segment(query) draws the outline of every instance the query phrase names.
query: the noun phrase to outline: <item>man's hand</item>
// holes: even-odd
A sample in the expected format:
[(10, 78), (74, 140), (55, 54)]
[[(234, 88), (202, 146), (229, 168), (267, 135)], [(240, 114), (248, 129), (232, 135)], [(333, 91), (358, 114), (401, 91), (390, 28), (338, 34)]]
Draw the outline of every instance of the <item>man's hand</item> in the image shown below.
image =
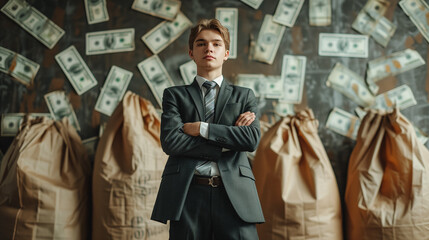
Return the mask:
[(235, 126), (249, 126), (255, 119), (256, 118), (255, 113), (249, 111), (241, 114), (240, 115), (236, 121)]
[(186, 123), (183, 125), (183, 129), (184, 133), (193, 136), (199, 136), (200, 132), (200, 122), (192, 122), (190, 123)]

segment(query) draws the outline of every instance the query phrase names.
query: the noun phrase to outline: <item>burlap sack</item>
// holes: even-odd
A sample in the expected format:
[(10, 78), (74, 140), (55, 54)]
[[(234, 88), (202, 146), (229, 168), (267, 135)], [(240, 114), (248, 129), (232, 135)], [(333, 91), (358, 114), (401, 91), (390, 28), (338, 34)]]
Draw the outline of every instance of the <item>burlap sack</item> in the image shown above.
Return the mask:
[(154, 239), (158, 240), (168, 239), (168, 226), (151, 220), (150, 217), (161, 179), (162, 172), (168, 156), (162, 151), (159, 138), (160, 128), (160, 120), (154, 108), (150, 102), (131, 92), (127, 92), (123, 100), (118, 106), (108, 122), (97, 148), (94, 165), (93, 184), (93, 240), (111, 240)]
[(261, 240), (310, 239), (320, 239), (331, 240), (342, 239), (342, 223), (340, 197), (335, 177), (327, 155), (318, 134), (318, 121), (314, 119), (313, 111), (307, 109), (292, 117), (288, 116), (280, 120), (264, 134), (257, 150), (253, 167), (256, 183), (266, 222), (257, 226), (259, 236)]
[(77, 133), (64, 117), (62, 122), (44, 119), (27, 120), (23, 123), (20, 131), (9, 148), (3, 159), (0, 170), (0, 240), (52, 239), (82, 240), (90, 238), (90, 176), (91, 172), (90, 163), (86, 156), (86, 152)]
[(347, 209), (347, 234), (350, 240), (364, 240), (385, 239), (394, 240), (429, 239), (429, 152), (422, 143), (418, 141), (412, 124), (396, 109), (391, 113), (376, 112), (372, 110), (364, 118), (359, 129), (356, 146), (351, 154), (348, 171), (348, 177), (345, 198)]

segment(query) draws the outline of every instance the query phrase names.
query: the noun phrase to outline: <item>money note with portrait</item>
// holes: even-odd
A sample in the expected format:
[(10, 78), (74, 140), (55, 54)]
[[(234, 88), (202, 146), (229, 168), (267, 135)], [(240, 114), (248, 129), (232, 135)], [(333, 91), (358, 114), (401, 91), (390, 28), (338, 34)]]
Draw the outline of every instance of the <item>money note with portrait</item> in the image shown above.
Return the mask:
[(157, 54), (163, 50), (178, 38), (185, 31), (192, 26), (192, 22), (180, 11), (174, 21), (163, 21), (141, 37), (142, 40), (154, 54)]
[(330, 113), (327, 120), (326, 124), (326, 128), (327, 128), (339, 134), (350, 138), (356, 140), (359, 127), (361, 122), (359, 118), (354, 115), (343, 110), (335, 107)]
[(264, 18), (256, 43), (252, 46), (251, 53), (252, 51), (251, 58), (254, 60), (267, 63), (272, 64), (276, 55), (286, 27), (274, 22), (272, 15), (267, 14)]
[(237, 52), (238, 30), (238, 8), (216, 8), (216, 12), (215, 17), (220, 21), (222, 25), (228, 29), (230, 36), (229, 59), (236, 59), (237, 57)]
[(161, 0), (163, 1), (157, 0), (134, 0), (134, 1), (131, 8), (137, 11), (138, 11), (157, 17), (172, 21), (173, 20), (175, 19), (177, 14), (179, 13), (181, 5), (181, 2), (176, 0)]
[(82, 94), (89, 90), (98, 84), (97, 80), (95, 78), (85, 62), (80, 55), (76, 48), (72, 45), (55, 56), (56, 61), (60, 66), (63, 71), (78, 95)]
[(106, 0), (84, 0), (84, 2), (87, 18), (88, 24), (93, 24), (108, 21), (109, 17), (107, 9)]
[(293, 27), (298, 16), (300, 12), (304, 2), (304, 0), (279, 0), (276, 10), (273, 17), (273, 21), (280, 24), (290, 27)]
[(305, 78), (306, 63), (307, 59), (305, 56), (288, 55), (284, 55), (282, 64), (281, 77), (284, 84), (283, 97), (280, 99), (285, 102), (293, 103), (297, 104), (301, 102), (302, 98)]
[(172, 80), (165, 67), (158, 56), (159, 55), (154, 55), (144, 60), (138, 64), (138, 68), (146, 82), (153, 94), (159, 106), (162, 106), (162, 101), (163, 93), (164, 89), (169, 87), (174, 86), (174, 82)]
[(117, 106), (122, 99), (127, 89), (133, 75), (133, 73), (129, 71), (122, 68), (116, 66), (112, 66), (110, 70), (100, 94), (98, 98), (95, 106), (95, 110), (104, 114), (108, 116), (111, 116)]
[(428, 42), (429, 42), (429, 24), (428, 20), (429, 12), (429, 7), (427, 3), (423, 0), (400, 0), (399, 4), (405, 13), (415, 25)]
[(27, 86), (32, 85), (34, 79), (40, 67), (40, 65), (27, 58), (8, 49), (4, 48), (0, 46), (0, 71), (10, 75), (19, 82)]
[(191, 60), (187, 62), (181, 65), (180, 65), (179, 69), (183, 80), (185, 84), (189, 85), (190, 84), (194, 81), (194, 79), (197, 74), (197, 66), (193, 60)]
[(376, 99), (375, 104), (372, 108), (388, 110), (397, 107), (400, 109), (404, 109), (413, 106), (417, 104), (417, 102), (411, 89), (409, 86), (404, 84), (398, 87), (381, 94), (377, 95), (375, 101)]
[(319, 47), (318, 52), (320, 56), (350, 57), (363, 58), (368, 58), (368, 36), (364, 35), (352, 34), (347, 34), (325, 33), (319, 33)]
[(20, 129), (20, 127), (26, 115), (30, 119), (34, 119), (39, 117), (43, 117), (52, 118), (51, 114), (47, 113), (27, 113), (29, 114), (23, 113), (5, 113), (7, 114), (2, 114), (1, 123), (1, 131), (0, 135), (3, 136), (16, 136)]
[(123, 29), (104, 31), (86, 33), (86, 55), (91, 55), (111, 53), (131, 51), (135, 50), (135, 43), (134, 38), (135, 32), (134, 28), (127, 28)]
[(309, 0), (309, 22), (310, 26), (327, 26), (331, 25), (331, 19), (332, 11), (331, 0)]
[(326, 85), (340, 92), (349, 98), (356, 103), (361, 106), (368, 107), (374, 104), (375, 100), (375, 97), (365, 84), (365, 80), (363, 78), (340, 63), (336, 63), (335, 67), (333, 69), (329, 75), (327, 80)]
[(261, 4), (264, 1), (262, 0), (242, 0), (240, 1), (246, 4), (255, 9), (258, 9)]
[(80, 126), (73, 108), (67, 96), (66, 96), (64, 91), (54, 91), (44, 95), (45, 100), (52, 117), (55, 120), (60, 120), (65, 117), (66, 118), (68, 118), (70, 124), (78, 131), (81, 131)]
[(1, 10), (3, 13), (14, 21), (21, 27), (47, 47), (51, 49), (56, 45), (60, 38), (64, 35), (65, 31), (57, 25), (36, 9), (23, 0), (9, 0), (3, 7)]
[(266, 91), (266, 87), (265, 76), (262, 74), (238, 74), (236, 78), (237, 85), (240, 86), (244, 87), (249, 88), (253, 91), (256, 97), (265, 97)]

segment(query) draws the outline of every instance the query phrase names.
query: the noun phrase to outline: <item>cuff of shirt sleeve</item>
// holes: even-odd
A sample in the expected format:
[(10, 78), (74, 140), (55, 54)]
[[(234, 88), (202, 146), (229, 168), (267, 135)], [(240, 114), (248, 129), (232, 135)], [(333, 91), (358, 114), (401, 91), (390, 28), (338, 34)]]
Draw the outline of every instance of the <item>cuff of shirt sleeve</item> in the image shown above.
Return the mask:
[(206, 139), (208, 139), (208, 123), (204, 122), (200, 122), (200, 136), (201, 136)]

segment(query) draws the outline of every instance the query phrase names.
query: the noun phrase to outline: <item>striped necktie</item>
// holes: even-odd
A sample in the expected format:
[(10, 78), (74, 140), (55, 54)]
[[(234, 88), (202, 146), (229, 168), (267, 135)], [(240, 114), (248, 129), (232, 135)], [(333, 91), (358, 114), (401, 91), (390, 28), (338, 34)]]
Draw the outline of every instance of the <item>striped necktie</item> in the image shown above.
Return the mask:
[(205, 81), (203, 84), (203, 86), (208, 90), (206, 90), (204, 99), (205, 105), (205, 122), (212, 122), (213, 120), (215, 108), (215, 94), (216, 96), (215, 90), (213, 90), (216, 85), (216, 83), (212, 81)]
[[(211, 81), (205, 81), (202, 86), (206, 88), (205, 97), (204, 95), (205, 111), (205, 122), (209, 123), (213, 122), (215, 104), (215, 100), (216, 92), (214, 88), (216, 85), (216, 83)], [(196, 170), (199, 175), (210, 176), (211, 174), (211, 170), (212, 166), (211, 161), (200, 161), (196, 168)]]

